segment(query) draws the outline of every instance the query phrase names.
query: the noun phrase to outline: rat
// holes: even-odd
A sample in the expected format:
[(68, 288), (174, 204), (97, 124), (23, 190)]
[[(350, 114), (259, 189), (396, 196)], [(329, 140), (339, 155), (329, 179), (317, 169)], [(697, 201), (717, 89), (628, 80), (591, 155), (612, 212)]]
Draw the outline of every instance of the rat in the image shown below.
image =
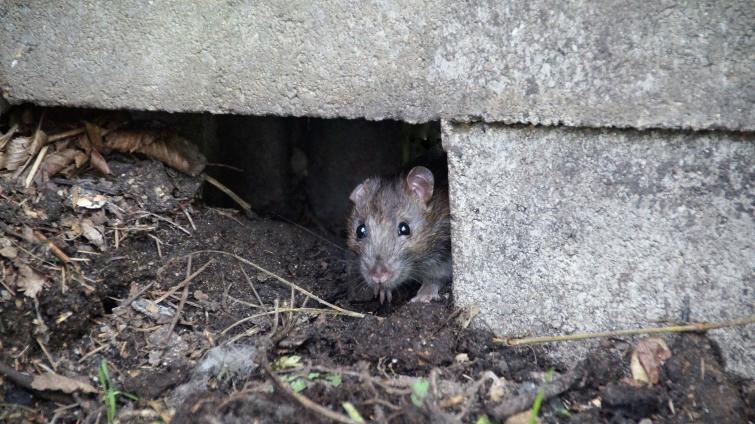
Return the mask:
[(391, 303), (392, 291), (407, 281), (419, 281), (421, 286), (412, 302), (426, 302), (439, 299), (439, 289), (452, 279), (450, 229), (450, 215), (447, 189), (435, 186), (434, 174), (426, 167), (416, 166), (404, 175), (392, 178), (380, 177), (367, 178), (353, 190), (349, 197), (354, 206), (348, 221), (348, 247), (358, 255), (360, 273), (382, 303), (386, 300)]

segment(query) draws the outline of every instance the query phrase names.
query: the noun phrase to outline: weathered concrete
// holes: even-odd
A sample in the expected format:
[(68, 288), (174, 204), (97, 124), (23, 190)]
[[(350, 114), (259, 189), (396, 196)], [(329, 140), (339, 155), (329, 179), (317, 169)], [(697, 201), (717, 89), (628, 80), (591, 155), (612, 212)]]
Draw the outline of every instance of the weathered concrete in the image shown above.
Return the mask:
[[(444, 125), (444, 144), (449, 153), (455, 300), (460, 305), (478, 304), (482, 309), (480, 317), (504, 336), (518, 336), (608, 330), (686, 321), (717, 321), (755, 314), (755, 136), (732, 133), (569, 129), (483, 125)], [(721, 344), (730, 369), (755, 378), (755, 325), (744, 328), (712, 331)], [(573, 344), (558, 345), (560, 356), (577, 353)]]
[(752, 27), (755, 15), (751, 0), (676, 2), (615, 1), (483, 0), (472, 3), (456, 0), (246, 2), (242, 1), (215, 2), (178, 0), (126, 2), (63, 0), (53, 2), (4, 0), (0, 7), (0, 85), (11, 102), (175, 111), (196, 111), (330, 117), (394, 118), (409, 121), (479, 117), (487, 121), (602, 127), (726, 128), (733, 130), (755, 130), (755, 40)]

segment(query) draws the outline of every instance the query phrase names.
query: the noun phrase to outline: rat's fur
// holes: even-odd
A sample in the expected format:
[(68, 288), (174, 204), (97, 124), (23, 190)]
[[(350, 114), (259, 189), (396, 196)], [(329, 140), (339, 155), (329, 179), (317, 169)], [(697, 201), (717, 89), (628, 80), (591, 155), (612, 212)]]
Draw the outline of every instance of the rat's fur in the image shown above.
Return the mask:
[[(375, 177), (367, 179), (355, 189), (351, 196), (354, 206), (348, 222), (348, 246), (359, 255), (359, 269), (366, 282), (379, 294), (382, 302), (385, 296), (390, 301), (392, 290), (404, 282), (414, 280), (421, 282), (422, 286), (414, 300), (427, 301), (438, 297), (438, 289), (451, 279), (450, 217), (447, 190), (433, 187), (433, 175), (427, 168), (418, 167), (409, 172), (410, 177), (416, 170), (427, 173), (425, 179), (420, 181), (429, 192), (430, 198), (426, 200), (410, 187), (410, 179), (405, 176), (394, 178)], [(381, 265), (390, 270), (392, 277), (384, 283), (376, 283), (370, 279), (370, 270)], [(398, 227), (401, 222), (407, 223), (412, 231), (409, 236), (399, 236)], [(357, 239), (356, 230), (362, 224), (366, 225), (367, 235), (361, 239)]]

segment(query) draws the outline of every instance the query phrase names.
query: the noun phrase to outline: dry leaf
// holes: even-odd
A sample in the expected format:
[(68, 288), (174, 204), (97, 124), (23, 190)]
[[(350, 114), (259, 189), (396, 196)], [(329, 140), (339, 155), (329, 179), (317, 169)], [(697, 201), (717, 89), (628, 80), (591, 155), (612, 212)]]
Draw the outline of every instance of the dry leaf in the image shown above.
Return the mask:
[(35, 235), (34, 234), (34, 230), (29, 227), (25, 225), (24, 225), (22, 229), (22, 231), (21, 235), (24, 240), (29, 243), (37, 243), (38, 241)]
[(33, 378), (31, 385), (33, 389), (41, 391), (52, 390), (67, 393), (81, 392), (86, 393), (97, 393), (97, 390), (91, 385), (89, 383), (72, 378), (52, 373), (47, 373), (42, 375), (38, 375)]
[(92, 150), (92, 145), (87, 135), (83, 134), (78, 136), (77, 140), (77, 144), (85, 151), (87, 155), (90, 155)]
[[(14, 124), (9, 130), (8, 132), (1, 136), (0, 137), (0, 151), (3, 151), (6, 145), (12, 138), (18, 130), (18, 124)], [(2, 167), (1, 165), (0, 168)]]
[(461, 312), (456, 319), (457, 324), (463, 329), (467, 328), (470, 324), (473, 319), (480, 313), (480, 308), (476, 305), (471, 305), (471, 306), (464, 308)]
[(36, 298), (37, 294), (44, 288), (45, 279), (31, 268), (27, 265), (24, 264), (19, 266), (19, 277), (16, 284), (20, 291), (23, 291), (26, 296), (32, 298)]
[(505, 379), (496, 377), (493, 380), (488, 392), (488, 396), (491, 401), (495, 402), (499, 402), (506, 397), (509, 393), (509, 389), (506, 383)]
[(48, 137), (46, 133), (40, 129), (35, 131), (30, 148), (29, 149), (31, 155), (34, 156), (38, 154), (42, 147), (46, 145), (48, 140)]
[(89, 122), (85, 122), (87, 136), (92, 146), (95, 150), (99, 152), (106, 153), (105, 148), (102, 137), (102, 131), (100, 127), (96, 125)]
[(174, 133), (167, 131), (130, 129), (115, 131), (107, 136), (105, 140), (106, 147), (122, 152), (133, 153), (140, 153), (163, 162), (173, 168), (190, 175), (195, 176), (202, 172), (206, 164), (206, 160), (195, 145)]
[(5, 163), (5, 169), (11, 171), (15, 171), (27, 161), (30, 156), (28, 149), (31, 143), (31, 139), (27, 137), (18, 137), (9, 142), (6, 150)]
[(75, 163), (78, 168), (81, 160), (85, 162), (87, 158), (86, 154), (75, 148), (69, 148), (62, 151), (52, 153), (47, 156), (41, 166), (41, 170), (43, 177), (48, 179), (57, 174), (72, 163)]
[(93, 223), (98, 226), (103, 225), (109, 221), (105, 212), (103, 209), (100, 209), (93, 213), (92, 213), (91, 217), (90, 217)]
[(83, 236), (102, 251), (107, 251), (107, 246), (104, 236), (104, 227), (95, 225), (90, 218), (81, 219), (80, 226)]
[(4, 257), (9, 259), (13, 259), (17, 257), (18, 249), (12, 246), (7, 246), (0, 249), (0, 255)]
[(657, 384), (659, 380), (660, 368), (667, 359), (671, 357), (671, 352), (664, 340), (656, 337), (651, 337), (640, 340), (632, 354), (630, 367), (631, 367), (633, 379), (651, 384)]
[(78, 186), (76, 186), (71, 189), (70, 195), (73, 208), (100, 209), (107, 203), (108, 199), (107, 197), (103, 195), (90, 190), (84, 189)]
[(105, 175), (111, 175), (112, 173), (106, 161), (102, 155), (96, 150), (92, 148), (90, 155), (90, 162), (93, 168)]
[[(531, 423), (531, 411), (527, 410), (512, 416), (508, 417), (504, 422), (504, 424), (527, 424)], [(542, 419), (539, 417), (535, 418), (535, 422), (539, 424), (542, 423)]]

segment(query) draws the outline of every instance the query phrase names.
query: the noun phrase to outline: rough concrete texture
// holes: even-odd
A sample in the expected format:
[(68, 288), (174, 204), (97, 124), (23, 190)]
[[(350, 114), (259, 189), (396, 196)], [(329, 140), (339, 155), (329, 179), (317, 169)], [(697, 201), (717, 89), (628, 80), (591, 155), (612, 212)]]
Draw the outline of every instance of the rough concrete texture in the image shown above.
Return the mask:
[[(608, 130), (492, 126), (484, 124), (455, 126), (444, 123), (444, 143), (449, 155), (455, 299), (460, 306), (475, 304), (482, 308), (481, 319), (505, 336), (548, 335), (662, 325), (683, 321), (720, 321), (755, 314), (755, 136), (734, 133)], [(710, 332), (721, 344), (730, 370), (755, 378), (755, 325)], [(568, 358), (581, 351), (575, 344), (554, 345), (556, 356)]]
[(303, 1), (275, 2), (177, 0), (125, 2), (63, 0), (52, 2), (7, 0), (0, 3), (0, 85), (9, 101), (108, 108), (333, 117), (395, 118), (412, 122), (441, 118), (464, 119), (468, 117), (510, 123), (603, 127), (725, 128), (733, 130), (755, 130), (755, 39), (752, 28), (755, 12), (751, 0), (676, 2), (615, 1), (485, 0), (470, 3), (462, 0)]

